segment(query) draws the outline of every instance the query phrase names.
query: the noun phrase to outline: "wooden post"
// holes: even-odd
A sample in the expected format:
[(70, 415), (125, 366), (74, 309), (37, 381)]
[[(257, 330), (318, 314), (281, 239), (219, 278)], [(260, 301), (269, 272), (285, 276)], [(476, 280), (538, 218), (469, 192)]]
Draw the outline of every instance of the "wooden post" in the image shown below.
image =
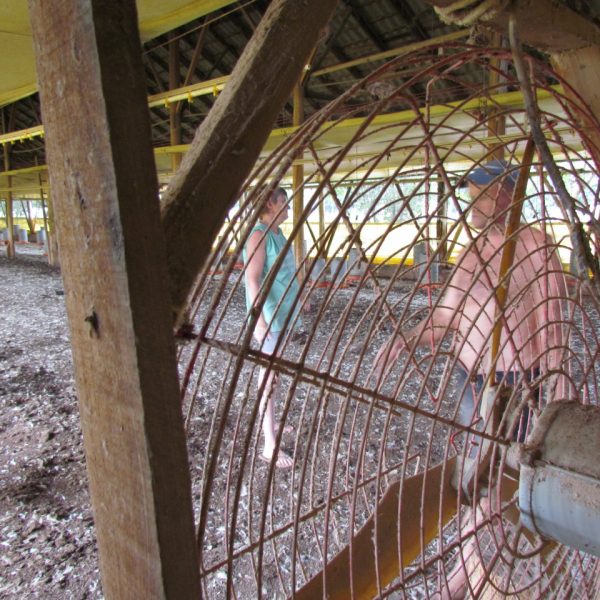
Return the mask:
[[(294, 225), (302, 220), (304, 209), (303, 189), (304, 175), (304, 168), (302, 163), (295, 163), (292, 168), (293, 206), (293, 221)], [(302, 86), (298, 83), (294, 86), (293, 97), (293, 125), (297, 127), (301, 125), (304, 119), (303, 92)], [(297, 268), (300, 269), (304, 259), (304, 227), (299, 229), (294, 241), (294, 251)], [(294, 157), (298, 160), (303, 158), (301, 153)]]
[[(11, 188), (12, 188), (12, 176), (7, 176), (7, 185), (8, 189), (6, 197), (6, 217), (8, 234), (7, 253), (7, 258), (14, 259), (16, 255), (15, 249), (14, 228), (13, 200)], [(10, 171), (10, 160), (9, 155), (10, 147), (10, 143), (8, 143), (3, 145), (4, 153), (4, 167), (5, 171)]]
[(91, 494), (105, 597), (122, 599), (163, 598), (196, 600), (200, 595), (189, 477), (168, 295), (164, 283), (168, 277), (159, 213), (158, 193), (134, 0), (115, 2), (100, 0), (30, 0), (30, 13), (55, 212)]
[(38, 173), (38, 181), (40, 188), (40, 199), (41, 199), (45, 233), (46, 237), (46, 242), (48, 261), (49, 265), (58, 266), (57, 253), (55, 246), (55, 244), (53, 213), (50, 198), (50, 189), (47, 194), (44, 194), (42, 174)]
[(575, 116), (580, 123), (585, 134), (586, 147), (595, 160), (596, 165), (600, 165), (600, 133), (596, 124), (600, 120), (600, 71), (600, 45), (594, 45), (583, 48), (552, 54), (551, 61), (556, 71), (574, 88), (575, 94), (569, 88), (565, 89), (565, 94), (573, 100), (575, 105), (579, 104), (579, 100), (576, 95), (577, 94), (587, 103), (592, 110), (596, 123), (591, 122), (587, 115), (574, 111)]
[(254, 164), (271, 130), (279, 111), (292, 92), (301, 75), (307, 59), (318, 40), (321, 29), (326, 25), (337, 4), (337, 0), (273, 0), (238, 62), (227, 85), (200, 126), (179, 170), (175, 174), (163, 199), (163, 217), (174, 315), (182, 315), (187, 297), (199, 271), (210, 253), (211, 246), (233, 201), (237, 198), (241, 186)]
[[(492, 105), (488, 120), (488, 135), (490, 139), (490, 148), (492, 151), (491, 158), (500, 160), (504, 159), (504, 145), (501, 138), (505, 135), (506, 127), (506, 116), (496, 114), (502, 110)], [(501, 82), (501, 75), (498, 70), (501, 66), (500, 61), (493, 59), (490, 66), (494, 68), (489, 70), (488, 79), (488, 84), (490, 88), (490, 94), (494, 94), (499, 93), (498, 86)], [(496, 31), (493, 35), (493, 45), (499, 47), (502, 43), (502, 35)]]
[(46, 197), (48, 213), (48, 229), (47, 233), (48, 237), (48, 256), (49, 264), (53, 266), (60, 266), (60, 257), (56, 232), (54, 214), (52, 194), (50, 183), (48, 186), (48, 192)]
[[(179, 39), (170, 34), (169, 39), (169, 89), (172, 90), (178, 88), (180, 84), (180, 68), (179, 45)], [(169, 103), (170, 140), (171, 146), (177, 146), (181, 144), (181, 121), (179, 107), (179, 103)], [(182, 158), (182, 153), (172, 153), (171, 157), (172, 171), (174, 172), (179, 168)]]

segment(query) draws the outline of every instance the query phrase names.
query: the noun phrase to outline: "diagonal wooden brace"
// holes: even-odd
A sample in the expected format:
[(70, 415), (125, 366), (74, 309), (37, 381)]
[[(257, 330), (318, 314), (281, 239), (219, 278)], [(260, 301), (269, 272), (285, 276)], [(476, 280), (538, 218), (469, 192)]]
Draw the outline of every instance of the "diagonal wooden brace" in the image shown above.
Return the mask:
[(163, 199), (162, 216), (166, 238), (168, 267), (170, 272), (172, 305), (176, 318), (181, 315), (189, 292), (197, 275), (208, 256), (213, 242), (230, 208), (266, 141), (279, 111), (300, 79), (307, 61), (336, 5), (338, 0), (273, 0), (255, 33), (238, 62), (226, 87), (197, 131), (192, 144)]

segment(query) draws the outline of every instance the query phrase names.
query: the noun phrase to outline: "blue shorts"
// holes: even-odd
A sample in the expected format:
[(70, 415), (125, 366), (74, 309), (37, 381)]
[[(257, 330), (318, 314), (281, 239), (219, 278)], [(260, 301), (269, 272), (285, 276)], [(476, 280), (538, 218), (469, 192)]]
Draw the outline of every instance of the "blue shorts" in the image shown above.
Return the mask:
[[(462, 425), (471, 426), (478, 413), (478, 407), (475, 406), (475, 399), (479, 405), (479, 397), (484, 385), (484, 375), (478, 375), (470, 377), (468, 373), (462, 369), (458, 369), (457, 389), (463, 393), (460, 403), (458, 418), (458, 422)], [(513, 435), (513, 441), (524, 442), (527, 434), (530, 420), (531, 412), (529, 407), (525, 406), (522, 410), (518, 424)], [(501, 382), (507, 385), (519, 387), (522, 380), (522, 374), (517, 372), (512, 371), (506, 374), (499, 370), (496, 374), (496, 381)], [(539, 376), (539, 369), (530, 370), (526, 375), (526, 381), (532, 381)], [(537, 386), (534, 392), (540, 400), (541, 388)]]

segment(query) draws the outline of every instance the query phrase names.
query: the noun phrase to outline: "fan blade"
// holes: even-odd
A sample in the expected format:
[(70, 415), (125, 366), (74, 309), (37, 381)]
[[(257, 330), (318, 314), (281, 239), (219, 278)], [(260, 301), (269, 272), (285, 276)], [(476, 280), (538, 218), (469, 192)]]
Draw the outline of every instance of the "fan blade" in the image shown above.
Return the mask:
[[(496, 489), (494, 493), (500, 493), (499, 500), (501, 504), (501, 514), (502, 518), (511, 523), (516, 528), (520, 528), (521, 535), (525, 537), (529, 544), (534, 548), (539, 545), (540, 541), (538, 536), (537, 536), (526, 528), (521, 526), (520, 516), (521, 516), (518, 506), (511, 502), (518, 490), (520, 481), (511, 475), (504, 473), (501, 480), (501, 485)], [(544, 544), (542, 551), (542, 557), (544, 549), (552, 549), (549, 544)]]
[[(326, 567), (324, 572), (319, 573), (297, 592), (294, 597), (303, 600), (322, 598), (324, 579), (326, 583), (326, 596), (329, 600), (355, 598), (371, 598), (378, 593), (378, 584), (382, 589), (397, 577), (401, 569), (409, 565), (438, 534), (440, 530), (457, 512), (457, 493), (450, 483), (456, 462), (456, 456), (444, 463), (402, 481), (395, 481), (387, 490), (377, 507), (377, 520), (373, 514), (352, 540), (352, 562), (350, 562), (350, 545), (341, 551)], [(374, 555), (374, 543), (377, 547), (377, 561)], [(399, 559), (399, 545), (401, 552), (401, 565)], [(377, 532), (375, 535), (375, 520), (377, 524)], [(400, 546), (397, 540), (400, 534)]]

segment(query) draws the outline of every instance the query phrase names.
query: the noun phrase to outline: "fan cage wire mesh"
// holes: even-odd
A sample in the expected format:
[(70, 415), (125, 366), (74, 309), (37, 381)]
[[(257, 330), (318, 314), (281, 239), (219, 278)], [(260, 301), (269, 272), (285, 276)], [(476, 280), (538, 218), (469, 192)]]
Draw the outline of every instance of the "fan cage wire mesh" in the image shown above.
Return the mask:
[[(225, 224), (192, 294), (190, 316), (199, 332), (196, 342), (180, 347), (180, 359), (203, 591), (207, 597), (290, 597), (350, 542), (371, 515), (391, 481), (403, 487), (410, 477), (468, 451), (467, 432), (479, 431), (479, 439), (491, 439), (498, 460), (489, 477), (502, 473), (509, 437), (499, 431), (482, 433), (482, 423), (460, 426), (457, 409), (474, 373), (459, 381), (460, 366), (449, 330), (440, 344), (428, 343), (402, 357), (384, 377), (373, 372), (375, 354), (391, 336), (427, 317), (448, 290), (451, 257), (486, 233), (467, 227), (467, 204), (459, 186), (465, 174), (501, 151), (516, 171), (529, 133), (524, 110), (517, 100), (519, 85), (512, 72), (509, 52), (450, 44), (436, 52), (418, 52), (387, 63), (304, 124), (255, 169)], [(393, 583), (382, 583), (377, 570), (377, 594), (383, 597), (426, 598), (447, 586), (450, 573), (457, 563), (469, 572), (469, 591), (475, 596), (485, 590), (528, 597), (593, 597), (598, 587), (599, 571), (597, 559), (556, 544), (549, 553), (533, 534), (526, 536), (502, 515), (517, 503), (514, 498), (495, 502), (486, 515), (474, 504), (469, 511), (454, 498), (457, 514), (427, 545), (422, 539), (418, 558), (402, 568)], [(283, 181), (298, 155), (313, 163), (301, 189), (305, 207), (300, 223), (284, 225), (290, 249), (301, 228), (307, 241), (305, 257), (298, 263), (302, 292), (296, 304), (312, 303), (311, 313), (294, 312), (273, 356), (261, 353), (251, 336), (273, 277), (266, 277), (254, 311), (246, 312), (242, 252), (256, 218), (254, 209)], [(540, 103), (541, 123), (563, 177), (569, 182), (589, 245), (597, 252), (598, 189), (595, 164), (586, 151), (591, 143), (579, 125), (581, 117), (598, 126), (584, 102), (569, 100), (552, 80), (566, 86), (546, 65), (528, 57)], [(565, 270), (561, 307), (563, 343), (560, 370), (570, 381), (570, 393), (585, 403), (597, 404), (598, 305), (586, 274)], [(525, 220), (548, 234), (542, 252), (568, 257), (571, 249), (567, 219), (543, 165), (534, 157), (524, 204)], [(261, 461), (261, 416), (257, 375), (260, 366), (279, 375), (277, 443), (294, 456), (294, 467), (285, 471)], [(539, 408), (552, 398), (554, 380), (543, 355), (535, 378), (512, 390), (515, 403), (521, 393)], [(328, 141), (343, 119), (361, 118), (348, 142), (336, 146)], [(475, 74), (502, 65), (498, 84), (490, 87)], [(421, 486), (420, 508), (442, 491)], [(386, 84), (384, 96), (374, 101), (368, 90), (380, 81)], [(316, 230), (312, 219), (321, 209), (329, 218)], [(490, 127), (501, 117), (505, 132), (495, 137)], [(530, 285), (542, 285), (547, 274), (532, 274)], [(292, 332), (301, 322), (305, 335), (300, 341)], [(401, 111), (402, 120), (390, 119), (388, 111)], [(419, 243), (422, 259), (411, 263)], [(461, 100), (447, 99), (461, 89)], [(371, 148), (362, 156), (359, 147)]]

